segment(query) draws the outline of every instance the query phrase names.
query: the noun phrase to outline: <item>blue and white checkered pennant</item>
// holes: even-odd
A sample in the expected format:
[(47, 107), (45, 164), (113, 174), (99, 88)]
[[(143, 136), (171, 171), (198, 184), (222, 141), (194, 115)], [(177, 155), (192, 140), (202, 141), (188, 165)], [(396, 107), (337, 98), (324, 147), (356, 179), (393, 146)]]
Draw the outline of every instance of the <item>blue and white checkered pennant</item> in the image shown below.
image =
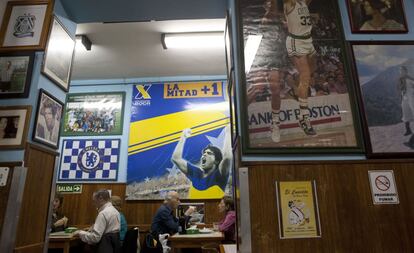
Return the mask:
[(120, 149), (120, 139), (98, 139), (94, 140), (86, 139), (78, 139), (74, 140), (63, 140), (62, 154), (58, 181), (116, 181), (118, 169)]

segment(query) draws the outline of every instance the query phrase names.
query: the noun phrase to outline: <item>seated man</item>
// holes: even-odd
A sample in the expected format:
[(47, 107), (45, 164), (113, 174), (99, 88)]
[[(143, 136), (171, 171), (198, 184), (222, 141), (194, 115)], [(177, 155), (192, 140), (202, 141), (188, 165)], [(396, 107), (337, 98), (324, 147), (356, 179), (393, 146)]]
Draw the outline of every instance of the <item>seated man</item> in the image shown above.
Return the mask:
[[(171, 235), (177, 233), (179, 230), (179, 221), (177, 217), (175, 217), (174, 212), (180, 203), (180, 201), (178, 193), (174, 191), (171, 191), (166, 194), (165, 198), (164, 203), (157, 211), (152, 221), (151, 228), (152, 233), (160, 235), (161, 234), (165, 234), (167, 233)], [(189, 207), (185, 213), (185, 216), (189, 216), (194, 211), (194, 207)]]
[(98, 211), (98, 215), (93, 226), (87, 231), (76, 231), (73, 235), (78, 235), (82, 241), (88, 244), (95, 245), (97, 246), (97, 253), (108, 252), (115, 253), (120, 252), (120, 241), (119, 234), (120, 226), (119, 213), (113, 206), (110, 201), (110, 196), (108, 191), (104, 189), (94, 192), (93, 197), (93, 203), (96, 207)]

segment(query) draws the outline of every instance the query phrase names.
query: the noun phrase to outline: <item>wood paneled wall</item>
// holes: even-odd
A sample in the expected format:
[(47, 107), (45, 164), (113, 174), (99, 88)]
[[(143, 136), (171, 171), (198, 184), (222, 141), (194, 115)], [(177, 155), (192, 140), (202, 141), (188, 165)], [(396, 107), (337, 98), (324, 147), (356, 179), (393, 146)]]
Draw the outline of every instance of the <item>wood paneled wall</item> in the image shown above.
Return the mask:
[[(69, 226), (84, 227), (93, 224), (97, 214), (95, 209), (92, 204), (92, 196), (93, 192), (99, 189), (111, 189), (113, 195), (119, 195), (122, 199), (125, 195), (126, 184), (107, 183), (109, 184), (83, 184), (82, 194), (65, 194), (62, 209), (63, 214), (69, 218)], [(152, 218), (162, 202), (161, 200), (142, 200), (140, 201), (124, 201), (122, 210), (127, 220), (128, 226), (136, 226), (140, 227), (141, 231), (147, 231), (151, 225)], [(190, 202), (205, 202), (205, 207), (206, 215), (205, 219), (206, 223), (211, 223), (220, 220), (221, 216), (218, 212), (217, 206), (220, 200), (193, 200)], [(182, 200), (182, 202), (188, 202), (183, 200)]]
[[(396, 252), (414, 252), (414, 165), (413, 160), (371, 160), (373, 161), (307, 162), (284, 163), (246, 164), (249, 168), (249, 175), (252, 247), (254, 253), (288, 252), (342, 252), (346, 253), (365, 252), (387, 253)], [(320, 214), (322, 238), (306, 239), (279, 239), (275, 183), (277, 181), (285, 181), (316, 180)], [(399, 205), (373, 205), (370, 188), (368, 174), (368, 170), (393, 170), (400, 201)]]
[(28, 143), (25, 148), (25, 165), (28, 169), (22, 203), (20, 211), (16, 242), (15, 248), (15, 252), (23, 253), (24, 252), (42, 252), (43, 250), (49, 207), (51, 190), (56, 153), (43, 148), (37, 145), (31, 144)]

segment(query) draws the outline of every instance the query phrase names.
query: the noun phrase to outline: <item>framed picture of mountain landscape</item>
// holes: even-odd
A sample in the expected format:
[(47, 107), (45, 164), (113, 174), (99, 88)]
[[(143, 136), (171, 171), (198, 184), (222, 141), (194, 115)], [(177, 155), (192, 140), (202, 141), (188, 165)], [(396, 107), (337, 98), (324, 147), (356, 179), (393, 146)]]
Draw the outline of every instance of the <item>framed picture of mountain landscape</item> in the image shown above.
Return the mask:
[(363, 121), (367, 151), (369, 156), (405, 157), (412, 156), (414, 152), (414, 42), (389, 42), (361, 41), (351, 43), (354, 58), (356, 75), (359, 90), (358, 94), (363, 117)]

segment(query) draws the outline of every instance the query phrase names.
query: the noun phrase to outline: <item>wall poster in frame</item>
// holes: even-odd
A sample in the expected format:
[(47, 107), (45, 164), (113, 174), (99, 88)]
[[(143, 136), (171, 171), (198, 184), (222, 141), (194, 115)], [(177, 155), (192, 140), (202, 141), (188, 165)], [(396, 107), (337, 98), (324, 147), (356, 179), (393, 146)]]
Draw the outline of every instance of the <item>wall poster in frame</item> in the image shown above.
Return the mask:
[(407, 33), (408, 31), (407, 22), (405, 16), (404, 8), (402, 0), (372, 0), (368, 1), (360, 0), (347, 0), (348, 11), (351, 28), (352, 33)]
[(121, 135), (123, 130), (123, 116), (124, 110), (125, 92), (111, 92), (109, 93), (76, 93), (68, 94), (66, 100), (65, 111), (63, 121), (63, 126), (62, 136), (74, 136), (97, 135)]
[(231, 129), (232, 139), (232, 147), (235, 148), (236, 142), (238, 137), (237, 116), (236, 110), (237, 106), (236, 99), (236, 87), (235, 74), (233, 60), (233, 56), (232, 49), (233, 51), (232, 42), (231, 16), (227, 10), (226, 17), (226, 23), (224, 36), (225, 40), (226, 67), (227, 81), (228, 83), (227, 90), (230, 106)]
[(31, 106), (2, 106), (0, 109), (0, 149), (23, 149), (27, 138), (27, 133), (29, 126), (31, 111)]
[(31, 80), (33, 69), (33, 64), (35, 55), (34, 51), (29, 52), (21, 51), (23, 52), (4, 53), (0, 54), (0, 98), (24, 98), (28, 96)]
[(51, 147), (57, 149), (59, 144), (59, 140), (60, 126), (62, 117), (63, 109), (63, 103), (53, 96), (44, 90), (40, 88), (35, 121), (35, 127), (33, 131), (33, 140), (35, 141)]
[(42, 68), (42, 73), (46, 75), (49, 79), (56, 83), (59, 87), (65, 91), (68, 91), (69, 87), (72, 64), (74, 54), (75, 44), (75, 40), (68, 32), (64, 26), (59, 20), (56, 16), (54, 16), (50, 31), (49, 39), (47, 45)]
[(414, 50), (414, 42), (395, 42), (357, 41), (351, 43), (359, 86), (358, 93), (363, 114), (363, 121), (367, 151), (369, 157), (412, 157), (414, 153)]
[(9, 1), (7, 4), (0, 32), (0, 39), (1, 51), (22, 50), (44, 50), (53, 9), (53, 4), (49, 1)]
[[(308, 153), (363, 153), (358, 111), (355, 107), (354, 93), (347, 62), (347, 53), (344, 43), (342, 27), (337, 1), (307, 1), (257, 0), (241, 0), (238, 7), (240, 19), (240, 47), (244, 49), (244, 69), (242, 68), (240, 89), (242, 93), (240, 102), (243, 143), (243, 154)], [(286, 21), (284, 12), (289, 13)]]

